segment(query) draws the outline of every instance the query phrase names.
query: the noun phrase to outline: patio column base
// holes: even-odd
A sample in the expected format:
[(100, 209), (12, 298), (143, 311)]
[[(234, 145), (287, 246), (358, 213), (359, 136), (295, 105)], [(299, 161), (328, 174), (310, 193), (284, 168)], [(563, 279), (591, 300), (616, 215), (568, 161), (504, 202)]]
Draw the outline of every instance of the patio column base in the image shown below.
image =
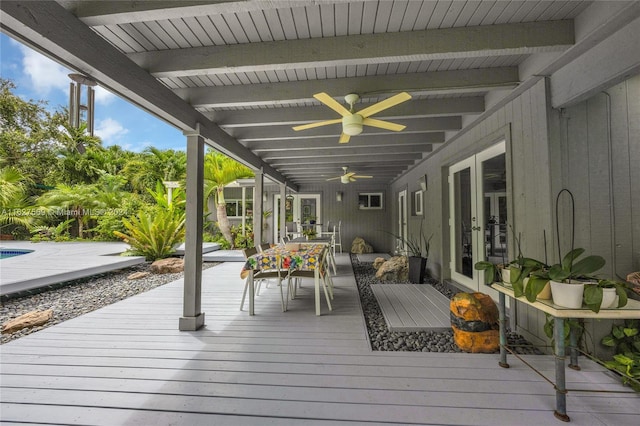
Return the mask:
[(183, 317), (179, 318), (179, 331), (196, 331), (204, 325), (205, 321), (205, 313), (201, 313), (194, 317)]

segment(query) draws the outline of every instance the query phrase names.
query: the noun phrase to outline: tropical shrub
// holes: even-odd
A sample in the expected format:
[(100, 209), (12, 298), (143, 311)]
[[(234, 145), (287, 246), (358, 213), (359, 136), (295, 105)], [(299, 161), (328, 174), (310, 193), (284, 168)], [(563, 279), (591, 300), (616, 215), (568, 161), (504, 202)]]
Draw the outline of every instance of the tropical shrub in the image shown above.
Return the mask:
[(609, 369), (619, 372), (623, 377), (623, 381), (631, 386), (635, 391), (640, 392), (640, 320), (625, 320), (624, 324), (620, 325), (614, 324), (610, 335), (604, 337), (601, 342), (603, 345), (615, 348), (616, 352), (612, 359), (603, 363)]
[(174, 245), (183, 241), (185, 236), (185, 213), (176, 214), (172, 209), (155, 208), (157, 209), (141, 210), (138, 215), (129, 219), (122, 219), (127, 232), (114, 231), (114, 234), (128, 243), (131, 247), (128, 253), (132, 255), (138, 255), (143, 256), (148, 260), (154, 260), (167, 257), (173, 252)]

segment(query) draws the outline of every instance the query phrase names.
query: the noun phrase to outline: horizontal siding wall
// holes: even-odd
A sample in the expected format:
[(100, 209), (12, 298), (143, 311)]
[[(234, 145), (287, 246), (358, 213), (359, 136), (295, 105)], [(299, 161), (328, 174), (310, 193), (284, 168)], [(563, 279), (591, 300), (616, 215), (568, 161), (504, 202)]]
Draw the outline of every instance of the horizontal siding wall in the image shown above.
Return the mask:
[[(557, 154), (559, 167), (554, 168), (554, 193), (563, 188), (570, 189), (575, 199), (575, 247), (585, 248), (587, 253), (603, 256), (607, 263), (598, 275), (623, 279), (631, 272), (640, 270), (640, 166), (640, 74), (600, 93), (585, 101), (564, 109), (558, 114), (557, 123), (559, 137), (553, 141), (552, 150)], [(572, 225), (569, 197), (563, 197), (560, 202), (560, 234), (563, 253), (570, 249)], [(610, 321), (592, 321), (585, 325), (594, 342), (599, 342), (602, 337), (610, 332), (611, 325)], [(601, 356), (607, 353), (606, 349), (596, 343), (593, 349), (596, 355)]]
[[(552, 209), (551, 178), (549, 172), (549, 144), (547, 120), (548, 108), (545, 81), (541, 80), (530, 89), (492, 114), (465, 134), (435, 152), (427, 159), (393, 184), (392, 191), (396, 193), (406, 187), (411, 192), (418, 189), (418, 179), (426, 173), (428, 181), (428, 188), (424, 195), (425, 209), (425, 228), (428, 234), (434, 234), (428, 267), (433, 276), (443, 279), (450, 277), (449, 265), (448, 188), (446, 182), (448, 167), (490, 146), (504, 138), (507, 138), (507, 167), (510, 174), (508, 194), (511, 198), (509, 206), (508, 220), (512, 225), (516, 234), (520, 234), (522, 250), (525, 255), (544, 260), (545, 254), (543, 231), (547, 233), (547, 248), (551, 254)], [(544, 315), (535, 310), (529, 310), (521, 306), (518, 310), (518, 324), (531, 332), (530, 339), (542, 334)], [(413, 218), (409, 220), (409, 234), (419, 231), (420, 220)], [(511, 243), (509, 258), (516, 257)]]
[[(362, 237), (372, 246), (375, 252), (389, 252), (386, 232), (390, 231), (389, 226), (389, 217), (393, 208), (390, 203), (394, 202), (390, 195), (389, 187), (385, 185), (381, 186), (355, 182), (347, 184), (339, 184), (330, 183), (319, 185), (301, 185), (297, 194), (321, 194), (321, 223), (326, 224), (329, 220), (333, 226), (342, 220), (342, 246), (343, 252), (349, 252), (353, 241), (357, 237)], [(358, 203), (358, 194), (363, 192), (381, 192), (383, 196), (383, 210), (360, 210)], [(273, 209), (273, 192), (268, 192), (268, 200), (266, 209)], [(336, 192), (342, 192), (342, 201), (337, 201)], [(273, 216), (268, 223), (273, 227)], [(267, 237), (271, 239), (271, 231)]]

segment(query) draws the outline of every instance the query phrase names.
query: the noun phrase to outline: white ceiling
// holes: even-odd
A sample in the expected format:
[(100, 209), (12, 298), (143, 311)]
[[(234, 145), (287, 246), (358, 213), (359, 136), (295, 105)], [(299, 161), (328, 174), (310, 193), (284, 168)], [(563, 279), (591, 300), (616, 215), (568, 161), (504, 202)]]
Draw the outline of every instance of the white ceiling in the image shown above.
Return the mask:
[[(212, 2), (192, 1), (57, 1), (72, 15), (48, 5), (45, 12), (30, 2), (2, 1), (2, 29), (38, 47), (44, 52), (84, 72), (158, 115), (172, 104), (195, 109), (224, 131), (208, 137), (234, 156), (252, 157), (251, 166), (266, 165), (265, 173), (278, 175), (297, 185), (320, 183), (340, 173), (343, 165), (360, 174), (375, 175), (374, 182), (387, 183), (418, 162), (484, 112), (490, 100), (508, 93), (528, 78), (525, 65), (535, 63), (536, 57), (557, 57), (575, 44), (573, 21), (591, 2), (579, 1), (300, 1), (289, 0), (229, 1)], [(294, 133), (291, 125), (338, 118), (336, 113), (313, 99), (312, 94), (325, 91), (341, 103), (346, 93), (358, 93), (363, 99), (356, 109), (403, 91), (411, 93), (413, 99), (374, 116), (407, 125), (400, 134), (369, 127), (347, 144), (339, 144), (340, 123)], [(80, 35), (83, 25), (111, 45), (100, 49), (105, 58), (113, 55), (112, 63), (122, 59), (121, 69), (137, 66), (149, 74), (90, 72), (101, 59), (91, 62), (84, 50), (100, 44)], [(21, 6), (52, 21), (50, 34), (27, 22), (28, 32), (6, 18), (10, 15), (23, 25), (29, 16), (19, 18)], [(54, 39), (61, 23), (77, 33), (78, 52), (70, 54), (74, 40)], [(184, 101), (184, 105), (147, 81), (151, 77)], [(51, 42), (42, 42), (28, 31), (38, 32)], [(176, 117), (173, 124), (188, 122)]]

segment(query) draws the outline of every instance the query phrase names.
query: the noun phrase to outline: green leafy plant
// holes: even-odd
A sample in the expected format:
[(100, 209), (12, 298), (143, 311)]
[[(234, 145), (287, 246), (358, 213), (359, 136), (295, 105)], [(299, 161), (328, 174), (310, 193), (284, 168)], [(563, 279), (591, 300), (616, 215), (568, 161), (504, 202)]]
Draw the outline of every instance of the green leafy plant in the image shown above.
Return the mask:
[(601, 279), (597, 284), (589, 284), (585, 286), (583, 298), (586, 305), (594, 312), (599, 312), (603, 297), (603, 288), (614, 288), (618, 297), (618, 308), (625, 306), (628, 302), (627, 289), (629, 286), (627, 283), (623, 282), (605, 279)]
[(74, 219), (68, 219), (54, 226), (47, 226), (45, 225), (33, 227), (30, 231), (33, 235), (31, 239), (33, 241), (57, 241), (57, 242), (70, 240), (69, 228)]
[(629, 384), (635, 391), (640, 392), (640, 320), (635, 319), (633, 320), (625, 320), (624, 324), (620, 325), (613, 325), (611, 334), (604, 337), (601, 341), (602, 345), (615, 348), (616, 352), (612, 360), (603, 362), (606, 367), (621, 374), (623, 378), (624, 383)]
[[(478, 261), (474, 266), (475, 269), (484, 271), (485, 277), (485, 283), (493, 283), (496, 279), (500, 279), (498, 272), (505, 269), (509, 271), (509, 282), (513, 287), (515, 297), (526, 296), (528, 300), (532, 302), (536, 300), (537, 296), (545, 286), (548, 279), (544, 280), (544, 276), (543, 272), (549, 268), (542, 262), (532, 258), (524, 257), (521, 250), (520, 237), (515, 238), (518, 253), (517, 258), (506, 264), (496, 264), (486, 261)], [(525, 278), (529, 278), (528, 284), (525, 288), (524, 282)]]
[(592, 274), (602, 268), (605, 264), (605, 260), (601, 256), (593, 255), (588, 256), (576, 261), (586, 250), (582, 248), (576, 248), (566, 254), (560, 263), (552, 265), (549, 270), (549, 278), (554, 281), (559, 282), (570, 282), (578, 280), (593, 279)]
[(424, 220), (423, 216), (420, 227), (420, 231), (417, 236), (409, 237), (411, 236), (404, 237), (400, 235), (389, 232), (386, 232), (393, 236), (403, 244), (407, 249), (409, 256), (416, 257), (420, 257), (428, 259), (430, 248), (430, 242), (433, 236), (433, 233), (427, 238), (423, 228)]
[(168, 257), (173, 251), (174, 245), (183, 241), (185, 234), (185, 213), (177, 213), (172, 210), (157, 208), (149, 211), (142, 210), (138, 214), (138, 216), (123, 220), (127, 233), (116, 231), (113, 233), (131, 246), (129, 253), (133, 255), (139, 255), (144, 256), (148, 260), (153, 260)]

